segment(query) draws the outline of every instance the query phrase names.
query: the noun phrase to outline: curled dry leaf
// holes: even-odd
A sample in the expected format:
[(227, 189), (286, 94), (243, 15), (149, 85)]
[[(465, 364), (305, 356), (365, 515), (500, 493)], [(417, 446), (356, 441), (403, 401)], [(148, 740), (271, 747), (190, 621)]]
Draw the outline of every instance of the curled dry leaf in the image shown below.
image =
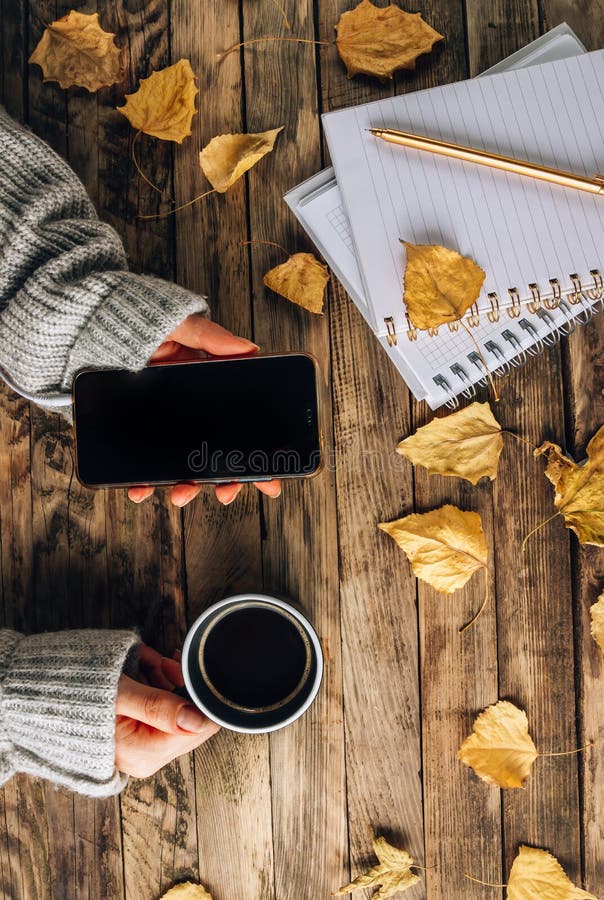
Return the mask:
[(555, 857), (545, 850), (521, 845), (512, 865), (507, 887), (507, 900), (582, 900), (599, 900), (594, 895), (574, 886)]
[(199, 154), (200, 165), (206, 177), (217, 192), (224, 193), (247, 171), (268, 153), (272, 151), (278, 134), (283, 130), (284, 126), (264, 132), (253, 134), (225, 134), (214, 137)]
[(499, 457), (503, 447), (501, 427), (495, 418), (488, 402), (483, 403), (476, 402), (444, 418), (436, 418), (397, 445), (397, 452), (409, 459), (414, 465), (422, 465), (432, 474), (462, 477), (474, 484), (485, 475), (493, 481), (496, 477)]
[(355, 8), (342, 14), (336, 27), (337, 36), (336, 45), (340, 56), (346, 67), (349, 78), (359, 74), (365, 74), (375, 76), (384, 81), (393, 77), (393, 73), (399, 69), (414, 69), (417, 56), (430, 52), (435, 42), (444, 38), (424, 21), (419, 13), (407, 13), (397, 6), (377, 7), (368, 0), (363, 0)]
[(593, 544), (597, 546), (604, 546), (604, 425), (592, 438), (587, 447), (587, 460), (583, 465), (578, 465), (562, 453), (561, 448), (552, 442), (546, 441), (534, 451), (535, 457), (545, 453), (548, 459), (545, 474), (555, 487), (554, 504), (564, 518), (566, 527), (574, 530), (582, 544)]
[(387, 842), (384, 837), (374, 837), (373, 842), (373, 848), (380, 864), (371, 868), (367, 872), (360, 875), (352, 882), (334, 892), (332, 896), (340, 896), (359, 889), (380, 885), (380, 889), (372, 895), (371, 900), (385, 900), (398, 892), (406, 891), (420, 880), (419, 876), (411, 871), (414, 861), (407, 851), (398, 849)]
[(472, 260), (450, 249), (436, 245), (415, 245), (402, 241), (406, 249), (406, 265), (404, 279), (404, 301), (408, 315), (415, 327), (421, 329), (435, 328), (445, 323), (460, 319), (479, 297), (486, 273)]
[(518, 788), (522, 787), (531, 770), (532, 765), (539, 754), (528, 732), (527, 714), (508, 701), (501, 701), (488, 707), (478, 716), (473, 725), (473, 732), (463, 743), (458, 753), (458, 758), (473, 769), (477, 776), (489, 784), (493, 784), (503, 788)]
[(329, 279), (329, 273), (327, 267), (323, 264), (311, 253), (297, 253), (290, 256), (287, 261), (273, 268), (266, 273), (263, 280), (266, 286), (280, 295), (315, 314), (322, 314), (323, 308), (325, 289)]
[(193, 72), (189, 60), (184, 59), (162, 70), (154, 72), (146, 79), (141, 79), (139, 88), (135, 93), (126, 95), (126, 104), (118, 109), (136, 130), (163, 140), (169, 140), (181, 144), (184, 138), (191, 134), (191, 124), (195, 111), (195, 98), (198, 92)]
[(445, 506), (422, 514), (413, 514), (389, 523), (380, 523), (379, 527), (391, 536), (404, 551), (409, 559), (414, 575), (428, 583), (437, 590), (444, 593), (451, 593), (464, 586), (473, 573), (481, 569), (486, 570), (488, 551), (480, 517), (477, 513), (463, 511), (452, 505)]
[(207, 892), (203, 886), (197, 883), (189, 882), (184, 882), (171, 887), (159, 900), (212, 900), (211, 895)]
[(591, 622), (591, 633), (603, 653), (604, 653), (604, 591), (599, 596), (597, 602), (591, 606), (590, 610)]
[(71, 10), (69, 14), (48, 25), (28, 62), (39, 64), (43, 71), (44, 81), (57, 81), (62, 89), (74, 86), (81, 86), (92, 92), (121, 80), (123, 74), (120, 60), (121, 52), (114, 42), (115, 35), (100, 29), (98, 13), (84, 14)]

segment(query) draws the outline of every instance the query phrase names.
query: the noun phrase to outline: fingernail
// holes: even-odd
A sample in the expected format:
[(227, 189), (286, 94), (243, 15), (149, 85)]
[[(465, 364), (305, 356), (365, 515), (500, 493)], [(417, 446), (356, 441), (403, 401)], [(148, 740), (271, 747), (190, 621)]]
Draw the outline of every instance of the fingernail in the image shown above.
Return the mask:
[(177, 725), (182, 729), (191, 733), (199, 733), (205, 728), (206, 722), (206, 717), (197, 709), (193, 705), (189, 704), (181, 707), (177, 715)]
[(243, 340), (249, 345), (250, 349), (260, 350), (260, 346), (253, 342), (247, 339), (241, 339)]

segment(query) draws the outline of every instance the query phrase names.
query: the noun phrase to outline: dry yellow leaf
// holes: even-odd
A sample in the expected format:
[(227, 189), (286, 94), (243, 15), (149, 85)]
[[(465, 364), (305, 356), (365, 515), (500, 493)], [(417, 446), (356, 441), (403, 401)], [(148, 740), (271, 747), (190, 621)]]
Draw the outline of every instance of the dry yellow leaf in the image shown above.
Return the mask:
[(329, 280), (329, 273), (327, 267), (318, 261), (312, 253), (297, 253), (290, 256), (287, 261), (273, 268), (266, 273), (263, 280), (266, 286), (280, 295), (315, 314), (322, 314), (325, 290), (327, 284)]
[(71, 10), (69, 14), (48, 25), (28, 62), (38, 64), (43, 69), (44, 81), (57, 81), (61, 88), (68, 88), (75, 85), (83, 87), (92, 92), (121, 80), (122, 72), (120, 60), (121, 52), (114, 42), (115, 35), (100, 29), (98, 13), (84, 14)]
[(417, 57), (432, 50), (433, 44), (444, 38), (422, 19), (420, 13), (409, 13), (392, 4), (386, 7), (376, 7), (368, 0), (363, 0), (355, 8), (342, 14), (336, 27), (337, 37), (336, 43), (339, 54), (346, 67), (349, 79), (358, 74), (373, 75), (384, 81), (393, 77), (393, 73), (399, 69), (414, 69)]
[(398, 892), (406, 891), (420, 880), (419, 876), (410, 871), (414, 863), (413, 858), (405, 851), (394, 847), (387, 842), (384, 837), (375, 837), (373, 841), (373, 849), (379, 861), (379, 865), (373, 867), (366, 872), (358, 876), (354, 881), (334, 892), (331, 896), (340, 896), (359, 889), (380, 885), (379, 891), (372, 895), (371, 900), (385, 900)]
[(521, 845), (512, 865), (507, 887), (507, 900), (582, 900), (599, 900), (594, 895), (574, 886), (555, 857), (545, 850)]
[(195, 98), (198, 92), (190, 62), (186, 59), (181, 59), (177, 63), (162, 70), (154, 72), (146, 79), (141, 79), (139, 89), (134, 93), (125, 96), (126, 104), (118, 109), (136, 130), (161, 139), (182, 143), (183, 139), (191, 134), (191, 124), (195, 111)]
[(583, 465), (578, 465), (562, 453), (561, 448), (552, 442), (546, 441), (534, 451), (535, 455), (547, 454), (548, 460), (545, 474), (556, 488), (554, 502), (556, 507), (563, 516), (567, 528), (574, 530), (582, 544), (593, 544), (597, 546), (604, 546), (604, 425), (592, 438), (587, 447), (587, 460)]
[(413, 514), (389, 523), (380, 523), (379, 527), (391, 536), (404, 551), (409, 559), (414, 575), (444, 593), (451, 593), (464, 586), (474, 572), (486, 568), (488, 551), (480, 517), (477, 513), (463, 511), (452, 505), (445, 506), (422, 514)]
[(444, 418), (436, 418), (397, 445), (397, 452), (404, 456), (414, 464), (426, 467), (430, 473), (465, 478), (475, 485), (483, 475), (495, 480), (499, 458), (503, 445), (501, 428), (494, 416), (488, 402), (483, 403), (476, 402)]
[(252, 134), (225, 134), (214, 137), (199, 154), (200, 165), (206, 177), (217, 192), (224, 193), (247, 171), (257, 164), (266, 154), (272, 151), (277, 137), (284, 127), (282, 126), (265, 132)]
[(527, 714), (508, 701), (500, 701), (488, 707), (478, 716), (473, 725), (473, 732), (463, 743), (458, 753), (458, 758), (472, 769), (483, 781), (504, 788), (521, 788), (530, 772), (533, 763), (539, 754), (528, 732)]
[(404, 279), (404, 301), (407, 312), (414, 326), (420, 329), (435, 328), (445, 323), (460, 319), (479, 297), (486, 273), (472, 260), (450, 249), (436, 245), (415, 245), (402, 241), (406, 249), (406, 265)]
[(203, 886), (197, 883), (189, 882), (184, 882), (171, 887), (159, 900), (212, 900), (211, 895), (207, 892)]
[(591, 623), (591, 633), (603, 653), (604, 653), (604, 591), (599, 596), (597, 601), (590, 607)]

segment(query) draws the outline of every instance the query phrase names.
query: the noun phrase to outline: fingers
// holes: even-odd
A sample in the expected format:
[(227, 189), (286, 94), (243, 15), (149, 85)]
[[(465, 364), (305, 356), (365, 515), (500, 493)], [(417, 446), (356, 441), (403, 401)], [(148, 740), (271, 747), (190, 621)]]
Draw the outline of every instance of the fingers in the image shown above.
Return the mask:
[(182, 672), (182, 668), (180, 662), (174, 659), (163, 658), (161, 664), (163, 673), (175, 687), (182, 687), (185, 683)]
[(199, 484), (192, 484), (182, 483), (174, 486), (170, 492), (170, 497), (172, 504), (178, 507), (183, 507), (192, 501), (200, 492), (203, 486)]
[(226, 483), (224, 484), (219, 484), (215, 486), (215, 493), (218, 500), (225, 506), (233, 502), (243, 487), (242, 483)]
[(136, 503), (140, 503), (149, 497), (154, 493), (154, 488), (149, 486), (134, 486), (128, 489), (128, 496), (130, 500)]
[(194, 706), (182, 698), (167, 691), (139, 683), (122, 674), (119, 683), (116, 704), (116, 715), (128, 717), (165, 733), (180, 735), (184, 733), (193, 734), (205, 734), (209, 729), (207, 717)]
[(187, 347), (199, 349), (216, 356), (238, 355), (254, 352), (259, 349), (258, 345), (242, 337), (236, 336), (223, 327), (199, 314), (190, 315), (169, 337), (171, 341), (175, 341)]
[(139, 778), (149, 777), (174, 759), (197, 748), (219, 730), (219, 726), (207, 719), (207, 728), (199, 734), (165, 734), (147, 726), (134, 723), (131, 719), (118, 717), (116, 724), (116, 745), (115, 762), (119, 771), (131, 776)]
[(281, 482), (278, 480), (270, 480), (272, 481), (254, 482), (255, 487), (262, 493), (270, 497), (275, 499), (279, 497), (281, 493)]
[(141, 644), (139, 648), (139, 667), (144, 678), (144, 682), (167, 691), (173, 691), (175, 687), (181, 686), (184, 682), (180, 665), (174, 660), (166, 659), (157, 651), (145, 644)]

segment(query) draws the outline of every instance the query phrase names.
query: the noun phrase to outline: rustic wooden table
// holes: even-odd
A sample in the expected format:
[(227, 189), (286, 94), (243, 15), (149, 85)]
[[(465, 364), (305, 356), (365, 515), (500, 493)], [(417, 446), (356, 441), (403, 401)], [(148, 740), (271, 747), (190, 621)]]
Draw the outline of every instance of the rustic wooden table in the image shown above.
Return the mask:
[[(120, 492), (90, 493), (74, 481), (72, 438), (68, 426), (3, 389), (0, 417), (0, 536), (3, 622), (24, 630), (137, 624), (148, 642), (172, 652), (200, 610), (225, 594), (252, 588), (283, 592), (303, 602), (321, 634), (327, 662), (324, 684), (316, 704), (300, 722), (268, 738), (223, 734), (147, 781), (133, 781), (119, 798), (95, 802), (25, 777), (14, 778), (2, 792), (0, 876), (4, 898), (122, 898), (154, 900), (177, 879), (201, 879), (216, 900), (319, 900), (369, 860), (372, 828), (407, 847), (428, 870), (414, 898), (487, 898), (501, 894), (463, 879), (464, 871), (496, 883), (506, 879), (519, 842), (550, 848), (575, 882), (604, 895), (604, 706), (602, 658), (589, 633), (589, 608), (604, 580), (604, 557), (595, 548), (582, 549), (557, 520), (519, 552), (521, 538), (552, 509), (552, 490), (528, 451), (506, 446), (496, 482), (477, 487), (415, 471), (392, 452), (397, 441), (431, 416), (425, 406), (414, 402), (344, 292), (334, 281), (325, 317), (315, 318), (263, 289), (262, 273), (282, 259), (273, 247), (240, 247), (244, 240), (270, 240), (298, 250), (309, 246), (281, 199), (283, 192), (326, 163), (319, 122), (320, 111), (472, 76), (565, 19), (590, 49), (604, 45), (603, 0), (419, 0), (411, 5), (447, 38), (411, 72), (384, 86), (362, 78), (349, 81), (334, 49), (289, 43), (259, 45), (216, 64), (216, 53), (246, 37), (287, 34), (272, 0), (119, 0), (98, 6), (104, 28), (116, 32), (128, 67), (124, 83), (94, 95), (41, 83), (40, 70), (26, 63), (45, 25), (71, 8), (53, 0), (3, 0), (0, 84), (7, 107), (70, 160), (105, 218), (121, 233), (134, 267), (209, 293), (216, 319), (269, 350), (307, 349), (320, 360), (331, 464), (318, 479), (285, 485), (280, 501), (266, 502), (249, 489), (229, 508), (220, 507), (207, 492), (183, 512), (170, 507), (162, 495), (138, 508)], [(132, 131), (114, 107), (141, 77), (188, 56), (201, 86), (193, 135), (181, 147), (143, 138), (139, 151), (144, 169), (181, 203), (204, 189), (196, 153), (215, 133), (286, 126), (276, 151), (226, 196), (213, 197), (171, 218), (140, 220), (136, 215), (168, 209), (135, 173), (129, 151)], [(552, 437), (581, 459), (587, 439), (604, 420), (604, 319), (502, 381), (498, 418), (536, 443)], [(461, 638), (456, 631), (483, 599), (481, 578), (449, 599), (414, 581), (405, 557), (375, 524), (449, 501), (481, 513), (491, 547), (491, 603), (475, 627)], [(538, 761), (525, 790), (503, 793), (482, 783), (455, 758), (477, 712), (499, 698), (510, 698), (527, 710), (536, 745), (552, 751), (601, 740), (588, 755)], [(332, 41), (334, 23), (351, 0), (284, 0), (296, 35)], [(73, 3), (84, 13), (97, 10), (95, 2)]]

